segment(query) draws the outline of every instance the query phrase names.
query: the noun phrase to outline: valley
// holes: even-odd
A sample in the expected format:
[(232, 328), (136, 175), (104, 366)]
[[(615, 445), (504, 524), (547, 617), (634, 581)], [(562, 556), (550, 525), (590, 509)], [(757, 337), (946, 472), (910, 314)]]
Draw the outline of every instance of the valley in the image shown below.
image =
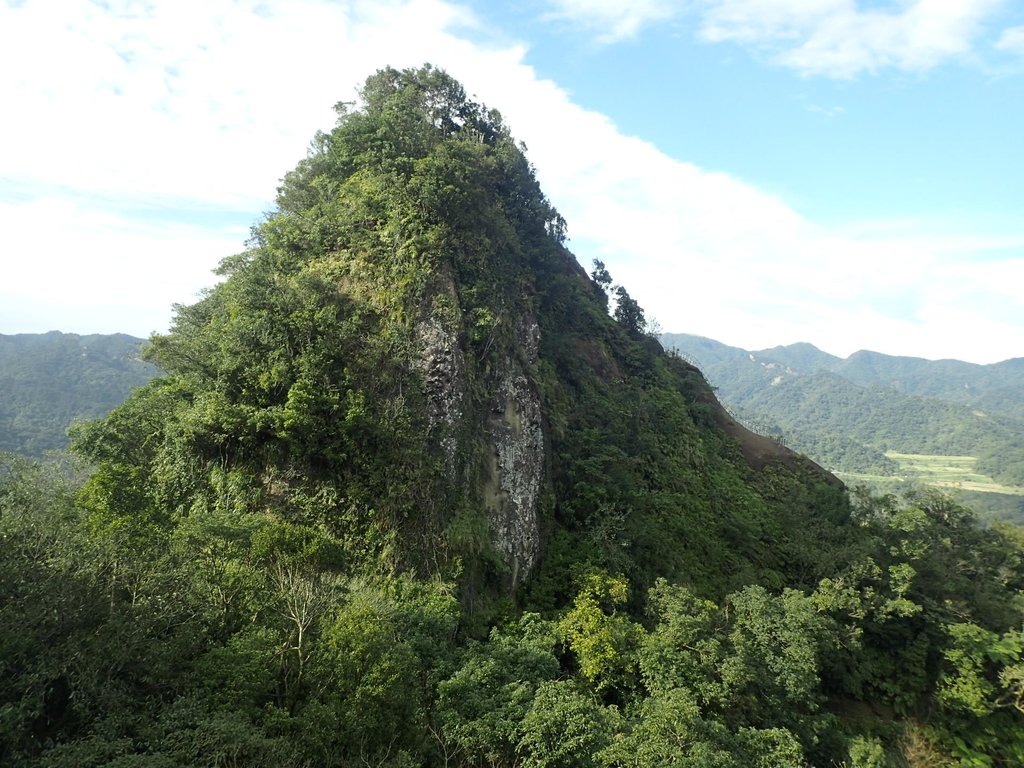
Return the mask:
[(745, 424), (809, 456), (851, 486), (864, 485), (881, 492), (902, 493), (924, 485), (952, 492), (988, 519), (1024, 521), (1024, 395), (1020, 383), (1020, 359), (983, 367), (955, 360), (930, 361), (916, 358), (898, 358), (864, 350), (844, 359), (823, 352), (808, 344), (796, 344), (757, 351), (732, 347), (707, 338), (682, 334), (663, 334), (661, 342), (700, 367), (734, 415)]
[(899, 467), (896, 476), (850, 472), (838, 472), (839, 476), (849, 484), (863, 482), (883, 486), (887, 483), (901, 483), (916, 482), (947, 489), (1017, 496), (1024, 496), (1024, 488), (1000, 484), (989, 477), (976, 471), (977, 457), (967, 456), (952, 456), (921, 454), (902, 454), (888, 451), (885, 456), (896, 461)]

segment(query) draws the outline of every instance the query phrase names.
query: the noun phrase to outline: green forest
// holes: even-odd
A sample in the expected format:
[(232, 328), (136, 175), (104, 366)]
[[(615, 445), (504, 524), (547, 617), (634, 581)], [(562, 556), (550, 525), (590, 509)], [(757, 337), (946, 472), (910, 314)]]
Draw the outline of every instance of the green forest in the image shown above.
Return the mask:
[(162, 372), (103, 418), (73, 427), (70, 456), (43, 461), (4, 453), (0, 465), (0, 765), (22, 767), (348, 766), (805, 768), (915, 768), (1024, 765), (1024, 531), (1009, 525), (981, 526), (972, 511), (935, 492), (899, 496), (851, 492), (821, 466), (736, 424), (698, 369), (660, 346), (637, 303), (599, 261), (589, 274), (565, 247), (567, 224), (541, 192), (530, 163), (498, 113), (473, 101), (447, 73), (427, 67), (371, 75), (356, 104), (338, 104), (337, 127), (314, 138), (308, 154), (280, 183), (275, 209), (255, 225), (246, 250), (221, 262), (219, 283), (194, 304), (177, 306), (172, 330), (152, 338), (143, 355)]
[[(775, 437), (848, 479), (886, 488), (934, 480), (933, 472), (918, 473), (915, 462), (899, 462), (898, 454), (932, 455), (937, 463), (971, 456), (972, 470), (947, 479), (946, 487), (959, 487), (958, 497), (978, 504), (988, 517), (1024, 521), (1024, 358), (984, 366), (952, 360), (935, 361), (860, 351), (843, 360), (803, 343), (752, 352), (688, 334), (662, 334), (662, 343), (698, 365), (739, 419), (761, 433)], [(987, 492), (974, 491), (976, 475), (987, 477)]]
[(83, 336), (52, 332), (44, 334), (0, 335), (0, 443), (0, 451), (39, 456), (50, 450), (67, 449), (67, 429), (73, 422), (98, 418), (122, 403), (133, 389), (148, 382), (158, 371), (154, 366), (139, 359), (144, 340), (121, 334)]

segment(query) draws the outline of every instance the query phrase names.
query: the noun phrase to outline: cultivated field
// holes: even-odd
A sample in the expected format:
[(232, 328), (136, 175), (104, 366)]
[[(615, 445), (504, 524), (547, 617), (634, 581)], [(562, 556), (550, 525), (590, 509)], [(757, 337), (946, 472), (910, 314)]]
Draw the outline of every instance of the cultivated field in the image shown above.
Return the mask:
[(865, 483), (882, 487), (910, 483), (930, 485), (935, 487), (968, 491), (1018, 496), (1024, 496), (1024, 488), (1004, 485), (983, 474), (976, 472), (976, 457), (970, 456), (887, 453), (887, 456), (899, 463), (899, 474), (894, 477), (854, 473), (840, 473), (840, 478), (849, 484)]

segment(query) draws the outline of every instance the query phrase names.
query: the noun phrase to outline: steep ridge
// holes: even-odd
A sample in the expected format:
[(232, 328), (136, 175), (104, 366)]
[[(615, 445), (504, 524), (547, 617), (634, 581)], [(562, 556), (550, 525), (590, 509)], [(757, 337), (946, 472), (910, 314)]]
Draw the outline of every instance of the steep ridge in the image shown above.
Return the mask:
[[(823, 549), (802, 540), (809, 528), (793, 519), (828, 514), (841, 526), (846, 503), (833, 476), (779, 445), (743, 430), (724, 413), (698, 370), (664, 354), (655, 339), (608, 316), (609, 298), (563, 246), (565, 223), (541, 193), (528, 163), (497, 115), (470, 101), (448, 76), (430, 69), (417, 73), (384, 71), (367, 82), (364, 110), (349, 113), (342, 106), (336, 131), (318, 136), (309, 157), (283, 179), (276, 212), (254, 230), (254, 246), (221, 266), (227, 279), (196, 305), (180, 308), (171, 334), (154, 337), (149, 355), (168, 373), (79, 440), (80, 450), (101, 464), (129, 451), (147, 483), (158, 483), (163, 514), (196, 516), (227, 507), (317, 523), (345, 542), (345, 561), (367, 567), (450, 573), (460, 568), (467, 601), (528, 586), (529, 599), (550, 606), (566, 600), (570, 573), (585, 566), (611, 567), (643, 586), (664, 575), (720, 590), (759, 579), (782, 582), (793, 563)], [(142, 411), (157, 420), (143, 441), (127, 423)], [(159, 472), (161, 466), (187, 467), (185, 472)], [(822, 563), (804, 569), (820, 575)]]

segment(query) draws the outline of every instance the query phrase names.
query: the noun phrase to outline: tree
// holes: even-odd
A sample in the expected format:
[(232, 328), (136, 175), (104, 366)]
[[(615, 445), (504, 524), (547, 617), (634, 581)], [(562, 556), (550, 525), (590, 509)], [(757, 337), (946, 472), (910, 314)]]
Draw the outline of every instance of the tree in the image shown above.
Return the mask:
[(464, 661), (452, 676), (439, 685), (437, 708), (441, 725), (440, 736), (449, 749), (459, 749), (471, 764), (486, 763), (493, 765), (515, 764), (516, 749), (521, 737), (521, 725), (531, 709), (539, 686), (559, 675), (559, 665), (554, 653), (555, 639), (552, 627), (535, 614), (526, 614), (504, 630), (494, 629), (487, 643), (473, 645), (466, 651)]
[(546, 681), (539, 686), (530, 709), (523, 718), (518, 749), (525, 757), (523, 764), (525, 768), (587, 768), (597, 765), (596, 756), (608, 742), (614, 718), (613, 711), (600, 706), (593, 696), (580, 691), (572, 681)]
[(618, 285), (615, 289), (616, 304), (613, 317), (630, 334), (634, 336), (642, 336), (646, 330), (646, 321), (644, 312), (636, 300), (631, 297), (624, 286)]
[(612, 278), (603, 261), (594, 258), (593, 263), (593, 269), (591, 272), (591, 277), (600, 290), (600, 297), (605, 307), (607, 308), (609, 297), (612, 287)]
[(624, 578), (611, 576), (596, 570), (582, 579), (582, 587), (571, 608), (557, 624), (560, 637), (574, 655), (582, 675), (597, 694), (608, 694), (617, 689), (621, 692), (635, 684), (635, 652), (642, 630), (620, 611), (628, 599), (628, 583)]

